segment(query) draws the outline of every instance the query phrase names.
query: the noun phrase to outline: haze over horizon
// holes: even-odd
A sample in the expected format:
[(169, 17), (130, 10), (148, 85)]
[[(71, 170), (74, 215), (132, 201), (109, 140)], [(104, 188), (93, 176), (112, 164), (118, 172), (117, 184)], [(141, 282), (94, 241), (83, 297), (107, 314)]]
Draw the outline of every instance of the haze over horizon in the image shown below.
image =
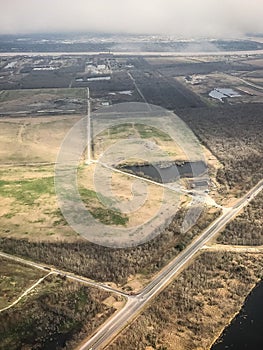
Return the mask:
[(220, 0), (186, 0), (182, 1), (166, 0), (135, 0), (131, 1), (119, 0), (98, 0), (94, 1), (88, 0), (8, 0), (1, 0), (0, 25), (0, 34), (23, 34), (57, 32), (88, 32), (146, 34), (163, 34), (175, 36), (179, 38), (198, 38), (202, 37), (221, 38), (244, 37), (246, 33), (263, 33), (263, 2), (259, 0)]

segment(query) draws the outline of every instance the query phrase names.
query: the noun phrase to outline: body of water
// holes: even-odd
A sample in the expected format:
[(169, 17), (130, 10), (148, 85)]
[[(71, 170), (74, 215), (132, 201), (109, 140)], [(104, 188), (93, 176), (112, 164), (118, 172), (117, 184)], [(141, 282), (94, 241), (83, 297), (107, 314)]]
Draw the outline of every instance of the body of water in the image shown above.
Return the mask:
[(255, 288), (248, 297), (246, 301), (239, 314), (235, 317), (230, 325), (225, 329), (223, 333), (217, 341), (212, 347), (211, 350), (223, 350), (227, 349), (234, 350), (258, 350), (263, 349), (263, 281), (261, 281)]
[(132, 172), (134, 174), (148, 178), (161, 183), (170, 183), (175, 181), (181, 178), (191, 178), (201, 176), (205, 174), (207, 168), (205, 163), (201, 161), (195, 162), (184, 162), (175, 164), (167, 165), (165, 166), (161, 164), (153, 165), (152, 164), (146, 165), (137, 165), (127, 166), (120, 168), (124, 171)]

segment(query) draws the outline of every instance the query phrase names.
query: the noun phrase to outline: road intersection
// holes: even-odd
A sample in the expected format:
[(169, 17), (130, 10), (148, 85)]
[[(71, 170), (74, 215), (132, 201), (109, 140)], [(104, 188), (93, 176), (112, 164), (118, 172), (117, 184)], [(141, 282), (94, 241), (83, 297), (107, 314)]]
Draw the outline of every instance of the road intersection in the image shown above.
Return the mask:
[(111, 318), (86, 342), (78, 350), (95, 350), (102, 349), (113, 339), (127, 326), (135, 319), (138, 314), (144, 310), (145, 306), (169, 284), (183, 268), (185, 268), (189, 262), (205, 245), (209, 241), (220, 232), (221, 229), (228, 223), (235, 218), (242, 209), (246, 206), (260, 193), (263, 188), (263, 179), (258, 184), (243, 197), (230, 210), (225, 212), (216, 220), (178, 256), (173, 260), (138, 294), (129, 299), (123, 309)]
[(219, 217), (173, 260), (165, 267), (159, 273), (140, 293), (134, 295), (130, 295), (104, 284), (92, 281), (84, 277), (75, 275), (75, 274), (63, 271), (47, 265), (31, 261), (2, 252), (0, 252), (1, 257), (8, 259), (46, 271), (50, 271), (50, 273), (60, 275), (72, 280), (105, 290), (119, 295), (126, 298), (127, 302), (121, 310), (117, 312), (101, 326), (91, 338), (79, 347), (79, 350), (97, 350), (102, 349), (138, 316), (152, 300), (155, 297), (182, 271), (196, 254), (204, 248), (208, 241), (215, 237), (225, 225), (235, 218), (245, 206), (246, 206), (263, 190), (263, 179), (257, 185), (243, 196), (233, 207), (226, 211)]

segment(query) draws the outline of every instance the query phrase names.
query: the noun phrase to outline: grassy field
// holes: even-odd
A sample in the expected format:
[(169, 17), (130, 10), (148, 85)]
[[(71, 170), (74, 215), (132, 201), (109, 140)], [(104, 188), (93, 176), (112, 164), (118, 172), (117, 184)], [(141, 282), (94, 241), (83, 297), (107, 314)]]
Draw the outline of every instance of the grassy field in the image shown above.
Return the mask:
[(39, 279), (47, 273), (29, 266), (22, 265), (7, 259), (0, 257), (0, 274), (1, 278), (0, 283), (0, 310), (10, 305), (14, 301), (28, 288), (32, 285)]
[[(53, 164), (56, 160), (60, 145), (66, 134), (79, 119), (79, 117), (43, 117), (39, 118), (19, 118), (15, 119), (5, 118), (0, 119), (0, 154), (2, 161), (2, 166), (0, 170), (0, 195), (1, 199), (0, 208), (1, 227), (0, 232), (2, 236), (10, 236), (41, 240), (55, 240), (59, 239), (74, 240), (78, 236), (67, 224), (63, 218), (58, 207), (54, 185), (54, 169)], [(79, 173), (79, 188), (81, 196), (87, 208), (93, 216), (104, 224), (119, 226), (130, 226), (139, 225), (148, 220), (158, 212), (163, 196), (163, 189), (152, 184), (148, 184), (146, 189), (134, 191), (134, 179), (128, 176), (112, 172), (106, 169), (99, 169), (100, 175), (104, 170), (104, 176), (112, 180), (110, 189), (105, 187), (103, 179), (98, 181), (95, 189), (94, 181), (95, 171), (99, 172), (92, 166), (80, 166)], [(176, 154), (180, 152), (176, 144), (164, 133), (156, 129), (147, 127), (140, 124), (132, 125), (133, 136), (154, 142), (165, 151)], [(100, 137), (105, 138), (105, 147), (121, 139), (126, 139), (130, 132), (131, 124), (126, 124), (110, 129)], [(142, 202), (141, 208), (129, 215), (122, 212), (118, 203), (124, 202), (128, 205), (132, 198)], [(170, 192), (169, 197), (174, 203), (187, 202), (186, 198)], [(144, 182), (137, 180), (137, 185), (142, 189)], [(14, 92), (10, 92), (10, 99), (16, 96)], [(101, 140), (96, 144), (101, 145)]]
[(96, 220), (97, 219), (104, 224), (113, 225), (125, 225), (129, 221), (128, 217), (122, 214), (115, 211), (102, 206), (102, 205), (99, 200), (96, 192), (85, 188), (80, 188), (80, 194), (89, 211), (93, 216)]
[[(5, 235), (19, 237), (26, 237), (33, 240), (58, 239), (74, 239), (78, 235), (68, 225), (62, 215), (58, 206), (56, 196), (54, 184), (54, 175), (52, 167), (35, 168), (21, 167), (18, 169), (11, 169), (7, 172), (2, 170), (0, 174), (0, 196), (1, 200), (0, 209), (1, 224), (0, 235)], [(92, 186), (88, 188), (80, 185), (79, 191), (83, 201), (92, 215), (103, 223), (110, 225), (126, 225), (129, 219), (126, 215), (116, 210), (111, 209), (106, 206), (100, 201), (96, 192), (92, 190)], [(106, 202), (111, 200), (104, 197)]]
[[(0, 172), (0, 212), (1, 224), (0, 235), (42, 240), (49, 239), (75, 239), (78, 235), (68, 226), (61, 213), (58, 206), (54, 185), (54, 170), (52, 166), (22, 166), (24, 167), (2, 168)], [(163, 189), (153, 184), (149, 184), (141, 191), (133, 192), (134, 179), (126, 175), (116, 173), (112, 174), (106, 168), (106, 175), (112, 180), (110, 189), (104, 184), (103, 179), (98, 179), (95, 186), (93, 182), (95, 167), (90, 165), (89, 167), (82, 167), (79, 173), (79, 191), (82, 199), (90, 213), (98, 220), (107, 225), (128, 226), (132, 226), (144, 223), (157, 213), (162, 203), (163, 193)], [(122, 211), (122, 205), (123, 201), (128, 205), (131, 199), (141, 203), (141, 206), (136, 210), (126, 214)], [(171, 191), (167, 191), (166, 198), (174, 201), (175, 204), (183, 203), (187, 203), (186, 197), (181, 196)], [(137, 185), (143, 186), (143, 181), (137, 180)]]
[(13, 307), (0, 313), (0, 325), (1, 350), (18, 350), (22, 348), (33, 349), (47, 349), (51, 350), (60, 349), (75, 349), (80, 342), (87, 337), (110, 316), (118, 309), (124, 305), (124, 299), (110, 293), (76, 283), (70, 282), (59, 276), (49, 276), (40, 284), (32, 292)]
[[(84, 202), (89, 210), (96, 218), (101, 218), (102, 223), (120, 225), (128, 227), (133, 227), (144, 223), (151, 219), (160, 209), (162, 205), (167, 206), (171, 203), (170, 207), (174, 207), (174, 214), (178, 208), (179, 204), (186, 205), (188, 201), (187, 197), (172, 191), (162, 189), (163, 188), (151, 183), (145, 184), (144, 180), (135, 179), (125, 174), (114, 172), (97, 164), (81, 168), (79, 172), (79, 183), (80, 193)], [(95, 176), (100, 173), (99, 177)], [(160, 217), (160, 222), (163, 220)], [(134, 208), (132, 204), (134, 201)]]
[(1, 199), (0, 210), (1, 228), (0, 235), (11, 235), (23, 237), (29, 237), (32, 239), (39, 239), (75, 237), (76, 235), (66, 224), (59, 210), (56, 200), (54, 185), (54, 164), (62, 141), (66, 134), (69, 130), (79, 118), (73, 117), (68, 118), (62, 117), (48, 117), (44, 118), (22, 118), (18, 119), (2, 118), (0, 121), (0, 156), (2, 161), (2, 165), (0, 169), (0, 195)]
[[(153, 240), (141, 246), (130, 249), (113, 250), (94, 245), (83, 239), (69, 227), (59, 209), (54, 187), (54, 164), (60, 144), (67, 132), (80, 117), (43, 117), (39, 118), (20, 118), (13, 120), (6, 118), (0, 120), (1, 125), (0, 150), (4, 163), (0, 169), (0, 218), (1, 222), (0, 235), (3, 240), (2, 249), (11, 253), (44, 262), (102, 281), (113, 282), (128, 290), (137, 290), (171, 259), (220, 213), (216, 210), (207, 206), (195, 227), (185, 234), (181, 233), (180, 228), (188, 202), (187, 198), (169, 190), (163, 201), (163, 188), (150, 183), (146, 184), (144, 180), (136, 180), (127, 174), (119, 174), (99, 165), (80, 166), (78, 173), (78, 185), (82, 199), (90, 213), (104, 224), (127, 228), (141, 225), (156, 216), (156, 227), (163, 223), (163, 217), (169, 214), (172, 219), (171, 225)], [(180, 151), (167, 135), (156, 129), (138, 125), (124, 125), (109, 130), (103, 136), (106, 142), (114, 142), (120, 138), (126, 138), (132, 131), (132, 136), (143, 137), (146, 142), (154, 142), (164, 149), (178, 155)], [(142, 204), (127, 214), (123, 209), (123, 204), (128, 206), (134, 201)], [(160, 206), (163, 202), (167, 209), (160, 212)], [(8, 249), (9, 239), (13, 250)], [(176, 210), (181, 204), (182, 208), (176, 214)], [(96, 171), (100, 176), (96, 178)]]
[(0, 192), (3, 197), (11, 198), (13, 197), (17, 203), (24, 204), (25, 206), (29, 206), (33, 205), (40, 196), (45, 195), (54, 195), (54, 188), (53, 184), (54, 180), (53, 177), (42, 177), (44, 178), (22, 180), (14, 181), (10, 181), (0, 180)]
[[(151, 160), (160, 161), (166, 154), (166, 157), (171, 157), (171, 160), (185, 160), (186, 156), (178, 144), (167, 134), (161, 130), (153, 127), (142, 124), (136, 123), (123, 123), (123, 124), (111, 127), (105, 131), (97, 135), (94, 140), (94, 155), (96, 159), (108, 149), (116, 143), (122, 140), (132, 140), (129, 144), (129, 152), (131, 152), (133, 148), (132, 141), (133, 138), (136, 139), (136, 143), (134, 146), (134, 154), (136, 154), (136, 146), (138, 142), (138, 139), (142, 139), (148, 146), (153, 152), (151, 156)], [(126, 164), (140, 163), (141, 161), (138, 157), (137, 161), (134, 157), (133, 159), (127, 159)], [(154, 152), (157, 155), (153, 158)], [(159, 148), (159, 152), (158, 153), (157, 148)]]
[(61, 144), (66, 134), (77, 121), (80, 117), (47, 117), (31, 118), (0, 118), (0, 158), (2, 164), (18, 165), (25, 164), (49, 162), (54, 163)]
[(54, 183), (54, 172), (53, 167), (49, 166), (45, 167), (32, 167), (22, 166), (24, 167), (5, 168), (0, 170), (0, 196), (1, 200), (0, 207), (0, 217), (1, 223), (0, 236), (26, 237), (34, 240), (57, 239), (74, 239), (76, 233), (68, 226), (61, 213), (57, 204)]

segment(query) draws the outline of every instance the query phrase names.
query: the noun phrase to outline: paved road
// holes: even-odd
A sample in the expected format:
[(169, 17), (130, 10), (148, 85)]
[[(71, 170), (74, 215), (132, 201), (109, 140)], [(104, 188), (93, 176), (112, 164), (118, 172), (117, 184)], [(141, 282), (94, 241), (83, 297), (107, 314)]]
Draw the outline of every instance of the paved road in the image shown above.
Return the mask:
[(138, 93), (144, 102), (145, 103), (146, 103), (148, 110), (151, 111), (151, 107), (148, 103), (143, 94), (141, 90), (138, 86), (135, 79), (129, 71), (128, 74), (128, 75), (132, 81)]
[(263, 87), (254, 83), (244, 79), (244, 76), (245, 78), (247, 74), (256, 73), (257, 73), (257, 71), (254, 71), (250, 72), (246, 72), (246, 73), (242, 75), (242, 77), (235, 76), (234, 73), (230, 74), (225, 73), (226, 76), (229, 76), (234, 78), (240, 81), (246, 85), (256, 89), (259, 90), (263, 90)]
[(238, 80), (239, 80), (245, 84), (254, 88), (261, 90), (263, 90), (263, 87), (254, 83), (248, 81), (242, 78), (238, 78)]
[(46, 271), (50, 271), (52, 273), (63, 276), (67, 277), (67, 278), (87, 285), (96, 287), (125, 297), (125, 298), (129, 298), (130, 296), (125, 293), (110, 287), (104, 284), (91, 281), (83, 277), (72, 274), (74, 273), (64, 272), (66, 271), (56, 269), (43, 264), (37, 263), (21, 258), (1, 252), (0, 253), (0, 257), (1, 257), (15, 261), (22, 264)]
[(87, 88), (87, 158), (86, 163), (88, 164), (91, 160), (91, 107), (90, 94), (90, 90), (91, 89)]
[(212, 238), (246, 206), (263, 188), (263, 180), (262, 180), (251, 190), (233, 207), (228, 211), (224, 213), (212, 224), (177, 257), (161, 271), (161, 272), (150, 284), (146, 286), (142, 292), (130, 298), (124, 308), (103, 325), (92, 338), (79, 348), (79, 350), (95, 350), (102, 349), (123, 329), (132, 322), (132, 321), (145, 307), (164, 287), (168, 285), (175, 276), (192, 258), (197, 252), (201, 250), (206, 243)]

